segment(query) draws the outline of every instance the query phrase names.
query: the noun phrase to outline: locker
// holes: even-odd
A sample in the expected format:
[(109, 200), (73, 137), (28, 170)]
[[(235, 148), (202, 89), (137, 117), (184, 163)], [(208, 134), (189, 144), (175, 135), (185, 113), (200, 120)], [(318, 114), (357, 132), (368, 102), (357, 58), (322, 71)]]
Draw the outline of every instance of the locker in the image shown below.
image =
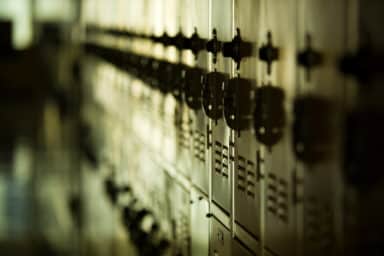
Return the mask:
[[(140, 204), (151, 210), (161, 224), (161, 229), (171, 244), (173, 255), (318, 255), (326, 253), (331, 255), (358, 254), (363, 250), (381, 252), (380, 209), (375, 210), (382, 195), (380, 172), (376, 170), (373, 151), (379, 152), (381, 105), (381, 38), (378, 25), (379, 3), (374, 0), (147, 0), (138, 2), (133, 0), (95, 1), (96, 8), (88, 0), (83, 23), (94, 23), (94, 31), (86, 36), (87, 46), (92, 41), (95, 58), (87, 57), (85, 63), (87, 105), (83, 110), (99, 139), (101, 166), (111, 165), (122, 180), (130, 183)], [(95, 101), (99, 110), (92, 110)]]
[[(162, 144), (164, 156), (164, 159), (172, 163), (175, 163), (177, 158), (177, 142), (176, 138), (177, 134), (177, 130), (175, 124), (176, 119), (175, 112), (177, 108), (176, 101), (174, 97), (170, 93), (166, 93), (161, 96), (161, 104), (160, 108), (161, 110), (160, 117), (161, 115), (162, 138), (163, 136)], [(167, 35), (171, 37), (176, 35), (179, 29), (180, 25), (180, 20), (177, 12), (180, 7), (181, 2), (174, 0), (164, 0), (162, 7), (162, 12), (161, 16), (163, 20), (164, 24), (162, 35)], [(176, 48), (172, 46), (164, 46), (163, 44), (162, 60), (167, 61), (171, 63), (177, 63), (178, 53)], [(163, 84), (165, 85), (160, 85), (166, 87), (170, 85), (166, 84)]]
[(259, 50), (259, 59), (261, 63), (258, 73), (260, 84), (258, 96), (260, 105), (256, 106), (255, 118), (261, 118), (263, 113), (271, 116), (271, 120), (260, 119), (259, 122), (255, 122), (256, 134), (258, 141), (264, 144), (260, 151), (263, 171), (265, 176), (265, 207), (264, 212), (265, 224), (265, 247), (277, 255), (293, 255), (295, 248), (295, 224), (296, 214), (293, 196), (293, 184), (292, 180), (294, 168), (294, 160), (292, 152), (290, 125), (291, 121), (292, 99), (294, 93), (296, 66), (296, 39), (295, 18), (297, 13), (295, 0), (285, 1), (278, 0), (270, 1), (263, 0), (260, 7)]
[[(231, 215), (231, 197), (232, 171), (229, 162), (230, 157), (233, 157), (230, 146), (230, 131), (225, 122), (222, 115), (222, 107), (223, 101), (222, 97), (223, 83), (218, 77), (213, 77), (210, 79), (211, 76), (206, 78), (206, 88), (212, 84), (210, 83), (217, 83), (211, 86), (216, 86), (219, 92), (215, 95), (217, 103), (220, 107), (218, 110), (218, 117), (210, 121), (211, 135), (211, 139), (209, 142), (211, 145), (211, 164), (212, 186), (212, 200), (229, 215)], [(216, 0), (212, 0), (211, 5), (211, 35), (210, 39), (213, 39), (214, 29), (216, 32), (217, 40), (221, 42), (228, 42), (232, 40), (233, 34), (233, 21), (232, 12), (233, 8), (232, 1), (228, 0), (222, 1)], [(228, 77), (232, 72), (232, 62), (228, 59), (224, 59), (219, 53), (216, 63), (212, 63), (210, 71), (214, 71), (219, 72), (220, 76)]]
[(205, 255), (209, 255), (209, 219), (207, 216), (209, 212), (209, 205), (208, 198), (202, 193), (195, 189), (192, 189), (191, 192), (191, 256)]
[(182, 80), (187, 68), (193, 64), (193, 57), (192, 53), (180, 48), (184, 48), (186, 37), (191, 35), (194, 29), (191, 20), (192, 15), (188, 15), (188, 11), (195, 13), (193, 2), (189, 1), (179, 1), (178, 6), (177, 13), (174, 13), (179, 22), (178, 31), (173, 35), (174, 37), (178, 35), (183, 36), (183, 39), (178, 39), (181, 41), (180, 44), (175, 62), (180, 64), (180, 69), (174, 68), (173, 76), (182, 78), (181, 79), (177, 89), (175, 89), (174, 96), (176, 100), (175, 110), (174, 115), (175, 113), (176, 143), (176, 166), (182, 173), (188, 177), (190, 177), (192, 172), (191, 169), (191, 161), (190, 157), (191, 151), (192, 136), (190, 116), (187, 106), (183, 100), (182, 93), (182, 86), (183, 88)]
[[(209, 120), (206, 116), (203, 110), (201, 95), (202, 93), (202, 87), (198, 94), (199, 105), (197, 109), (190, 110), (190, 114), (192, 131), (192, 140), (191, 145), (192, 149), (192, 183), (195, 185), (207, 195), (209, 194), (209, 160), (210, 162), (208, 147), (208, 126)], [(201, 0), (192, 2), (195, 7), (196, 15), (193, 15), (192, 24), (195, 26), (198, 33), (201, 38), (207, 39), (210, 37), (209, 24), (209, 16), (210, 14), (209, 1)], [(195, 61), (195, 65), (201, 70), (203, 74), (206, 74), (208, 70), (208, 53), (205, 51), (200, 52)]]
[[(242, 39), (246, 43), (251, 44), (252, 50), (250, 56), (247, 56), (240, 61), (239, 70), (235, 71), (235, 77), (238, 76), (243, 79), (246, 79), (245, 83), (249, 83), (251, 86), (248, 91), (242, 92), (249, 97), (251, 105), (244, 104), (245, 96), (239, 103), (244, 105), (236, 107), (241, 110), (246, 105), (248, 111), (241, 111), (238, 113), (245, 117), (246, 125), (243, 129), (232, 130), (234, 138), (235, 156), (233, 163), (234, 169), (234, 182), (233, 186), (234, 192), (234, 216), (235, 222), (243, 227), (257, 240), (261, 240), (261, 232), (260, 228), (261, 216), (261, 205), (262, 199), (259, 168), (259, 149), (253, 129), (253, 115), (255, 90), (257, 89), (257, 69), (259, 64), (257, 59), (258, 39), (258, 31), (260, 24), (259, 16), (254, 14), (260, 12), (260, 1), (236, 0), (234, 7), (234, 18), (235, 28), (238, 28)], [(238, 83), (237, 88), (243, 85)], [(236, 92), (241, 95), (240, 91)], [(225, 104), (224, 108), (228, 107)]]
[(215, 256), (230, 256), (231, 254), (231, 246), (232, 240), (230, 231), (223, 225), (217, 220), (213, 217), (210, 220), (211, 225), (210, 238), (210, 254), (208, 255)]
[[(345, 19), (346, 1), (332, 2), (332, 8), (329, 1), (310, 1), (299, 1), (298, 25), (298, 87), (296, 99), (296, 103), (301, 102), (295, 105), (295, 126), (305, 123), (305, 113), (301, 114), (301, 106), (308, 109), (308, 115), (317, 116), (317, 122), (325, 124), (315, 128), (305, 127), (309, 130), (312, 130), (317, 138), (309, 143), (300, 138), (300, 131), (296, 132), (295, 144), (297, 157), (299, 162), (298, 168), (302, 168), (303, 186), (303, 203), (302, 220), (303, 233), (302, 243), (303, 255), (321, 255), (320, 251), (326, 251), (331, 255), (340, 255), (340, 227), (336, 226), (341, 224), (340, 214), (342, 201), (341, 195), (342, 187), (340, 162), (338, 157), (330, 157), (326, 154), (340, 155), (336, 146), (340, 144), (339, 138), (343, 104), (343, 77), (337, 70), (337, 59), (344, 51), (344, 42), (346, 26)], [(297, 149), (299, 143), (305, 144), (304, 149)], [(307, 61), (312, 53), (312, 62)], [(323, 15), (317, 17), (315, 13), (322, 13)], [(316, 146), (323, 150), (315, 150)]]
[[(384, 45), (383, 35), (379, 31), (379, 26), (384, 18), (381, 14), (383, 10), (382, 2), (369, 0), (367, 1), (348, 1), (348, 31), (346, 41), (347, 49), (342, 58), (344, 66), (341, 70), (346, 79), (346, 100), (347, 106), (345, 138), (343, 146), (345, 191), (347, 204), (344, 210), (345, 226), (344, 232), (345, 236), (345, 254), (357, 255), (364, 254), (383, 254), (384, 249), (381, 242), (383, 238), (383, 223), (382, 219), (383, 209), (379, 207), (383, 191), (383, 178), (379, 171), (381, 165), (380, 158), (376, 153), (382, 144), (381, 137), (377, 135), (383, 126), (382, 122), (383, 118), (382, 89), (383, 74), (381, 65), (374, 64), (374, 59), (381, 59)], [(348, 69), (345, 66), (352, 65)]]
[(170, 176), (168, 176), (167, 181), (167, 187), (169, 187), (169, 190), (167, 194), (168, 208), (170, 212), (169, 217), (171, 225), (171, 238), (173, 241), (173, 255), (190, 255), (191, 241), (191, 229), (190, 225), (191, 217), (190, 192), (184, 187)]

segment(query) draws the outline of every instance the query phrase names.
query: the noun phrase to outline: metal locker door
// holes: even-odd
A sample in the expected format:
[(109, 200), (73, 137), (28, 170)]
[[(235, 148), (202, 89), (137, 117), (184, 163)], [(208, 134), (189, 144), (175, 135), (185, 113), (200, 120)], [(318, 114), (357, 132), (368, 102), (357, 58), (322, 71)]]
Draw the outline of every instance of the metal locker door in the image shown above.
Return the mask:
[[(302, 255), (322, 255), (325, 250), (330, 255), (340, 255), (340, 236), (341, 214), (342, 200), (341, 191), (342, 187), (341, 172), (341, 156), (338, 150), (341, 124), (344, 90), (343, 86), (344, 80), (338, 69), (338, 59), (344, 51), (346, 26), (345, 22), (347, 6), (345, 0), (299, 0), (298, 27), (298, 59), (299, 70), (297, 80), (297, 93), (294, 110), (294, 144), (293, 149), (299, 162), (297, 167), (303, 180), (302, 210), (300, 219), (302, 228), (301, 241)], [(314, 136), (308, 135), (308, 131)]]
[[(162, 138), (163, 136), (162, 147), (160, 152), (163, 152), (165, 160), (171, 163), (176, 163), (176, 140), (176, 135), (177, 133), (175, 123), (175, 112), (177, 108), (176, 101), (172, 94), (168, 92), (162, 95), (162, 100), (161, 107), (163, 120), (162, 121)], [(173, 37), (177, 34), (180, 25), (180, 21), (178, 13), (180, 6), (180, 1), (174, 0), (163, 0), (163, 9), (164, 29), (163, 33), (166, 33), (168, 36)], [(173, 63), (176, 63), (178, 60), (178, 52), (176, 48), (172, 46), (165, 46), (163, 53), (163, 60)], [(161, 86), (169, 87), (169, 84)]]
[[(240, 47), (251, 52), (244, 53), (242, 60), (238, 63), (239, 67), (233, 79), (241, 78), (242, 83), (236, 84), (235, 92), (229, 92), (235, 97), (239, 97), (239, 102), (235, 106), (229, 106), (224, 103), (224, 109), (230, 109), (224, 113), (231, 114), (231, 107), (233, 107), (237, 119), (237, 123), (233, 124), (232, 130), (234, 135), (235, 152), (234, 171), (234, 218), (235, 224), (241, 226), (234, 229), (236, 234), (240, 239), (238, 229), (241, 228), (249, 232), (254, 240), (260, 241), (261, 237), (260, 229), (261, 215), (261, 193), (260, 178), (258, 166), (258, 145), (253, 130), (253, 124), (252, 120), (254, 105), (253, 98), (257, 83), (257, 56), (259, 19), (259, 15), (255, 15), (260, 11), (260, 1), (250, 0), (235, 0), (234, 11), (235, 28), (239, 29), (238, 34), (243, 42)], [(230, 120), (231, 117), (226, 115), (225, 118)], [(245, 86), (249, 83), (250, 87)]]
[(259, 37), (260, 46), (259, 51), (259, 58), (261, 63), (259, 71), (260, 85), (256, 93), (255, 122), (255, 130), (258, 141), (264, 145), (260, 153), (260, 159), (265, 177), (265, 248), (277, 255), (294, 255), (295, 243), (295, 206), (293, 202), (293, 178), (294, 160), (292, 152), (290, 126), (290, 114), (292, 107), (292, 99), (294, 91), (296, 66), (295, 56), (296, 46), (296, 0), (262, 0), (260, 10), (261, 21)]
[[(140, 108), (142, 108), (146, 105), (150, 112), (147, 118), (149, 122), (149, 124), (152, 128), (150, 132), (147, 132), (147, 136), (151, 137), (149, 144), (155, 152), (161, 152), (163, 149), (162, 127), (163, 117), (162, 105), (163, 97), (157, 88), (152, 88), (149, 93), (149, 98), (146, 104), (140, 104)], [(148, 31), (146, 31), (149, 35), (153, 35), (159, 37), (162, 35), (165, 29), (165, 21), (163, 17), (163, 9), (164, 7), (162, 2), (166, 0), (147, 0), (147, 7), (146, 15), (148, 24)], [(157, 43), (151, 42), (151, 48), (148, 55), (156, 59), (161, 59), (164, 55), (164, 48), (161, 44)], [(136, 119), (139, 123), (143, 117), (139, 116)], [(152, 86), (148, 83), (146, 85), (149, 89)]]
[[(201, 190), (207, 195), (209, 194), (209, 174), (208, 163), (210, 159), (208, 153), (207, 137), (208, 135), (208, 119), (205, 115), (203, 109), (201, 95), (201, 91), (197, 99), (198, 105), (192, 110), (190, 110), (190, 114), (192, 130), (192, 172), (191, 176), (193, 184)], [(192, 2), (195, 5), (192, 23), (196, 30), (199, 37), (207, 40), (210, 36), (209, 27), (209, 1), (205, 0), (196, 0)], [(196, 67), (200, 69), (203, 75), (208, 71), (208, 54), (205, 50), (200, 51), (195, 62)], [(189, 95), (185, 95), (186, 100)]]
[[(229, 164), (230, 152), (229, 144), (230, 135), (230, 131), (224, 120), (221, 112), (219, 112), (217, 117), (215, 120), (211, 120), (211, 127), (212, 131), (211, 140), (211, 164), (212, 186), (212, 201), (216, 204), (229, 215), (231, 215), (231, 169)], [(217, 40), (223, 42), (227, 42), (232, 40), (232, 30), (233, 22), (232, 20), (233, 0), (212, 0), (211, 5), (211, 22), (212, 30), (216, 30), (217, 36)], [(217, 56), (217, 63), (213, 64), (211, 71), (221, 72), (222, 75), (229, 76), (232, 72), (232, 63), (230, 59), (224, 59), (220, 53)], [(216, 87), (223, 86), (221, 78), (219, 81), (215, 79)], [(216, 99), (221, 102), (217, 104), (222, 104), (221, 99)], [(223, 88), (216, 88), (220, 91)], [(211, 39), (213, 31), (211, 31)]]
[(177, 255), (188, 256), (190, 255), (191, 238), (190, 233), (190, 216), (191, 210), (190, 197), (190, 193), (187, 188), (186, 188), (173, 177), (168, 175), (168, 184), (169, 190), (167, 196), (169, 210), (170, 214), (169, 216), (171, 225), (171, 229), (173, 244), (173, 255)]
[(194, 256), (209, 255), (209, 219), (207, 216), (209, 212), (209, 202), (207, 197), (203, 194), (197, 190), (193, 189), (191, 191), (191, 255)]
[(211, 220), (210, 242), (210, 251), (209, 255), (212, 256), (231, 256), (231, 247), (232, 239), (230, 231), (222, 224), (213, 217), (209, 220)]
[(193, 15), (196, 11), (193, 6), (194, 1), (182, 0), (184, 1), (178, 1), (178, 10), (176, 14), (179, 21), (179, 30), (175, 36), (181, 35), (183, 37), (179, 39), (182, 43), (177, 43), (176, 49), (178, 49), (176, 62), (180, 68), (174, 68), (173, 77), (174, 77), (175, 85), (171, 85), (175, 88), (172, 93), (176, 100), (175, 117), (176, 137), (175, 135), (176, 145), (176, 168), (188, 178), (191, 176), (191, 149), (192, 137), (190, 115), (188, 107), (183, 100), (182, 91), (182, 86), (181, 82), (188, 67), (193, 66), (194, 58), (192, 52), (186, 50), (186, 46), (187, 36), (193, 33), (193, 26), (192, 19)]
[(370, 0), (348, 0), (349, 9), (348, 16), (348, 34), (346, 38), (347, 49), (342, 58), (342, 70), (347, 79), (345, 93), (347, 104), (347, 110), (344, 134), (343, 152), (344, 160), (344, 173), (346, 201), (344, 216), (345, 255), (383, 255), (384, 228), (382, 200), (384, 192), (384, 180), (382, 171), (382, 154), (383, 136), (379, 135), (383, 130), (384, 110), (383, 99), (383, 83), (384, 77), (383, 66), (374, 60), (382, 59), (384, 48), (384, 37), (380, 29), (380, 24), (383, 24), (383, 17), (384, 6), (382, 1)]

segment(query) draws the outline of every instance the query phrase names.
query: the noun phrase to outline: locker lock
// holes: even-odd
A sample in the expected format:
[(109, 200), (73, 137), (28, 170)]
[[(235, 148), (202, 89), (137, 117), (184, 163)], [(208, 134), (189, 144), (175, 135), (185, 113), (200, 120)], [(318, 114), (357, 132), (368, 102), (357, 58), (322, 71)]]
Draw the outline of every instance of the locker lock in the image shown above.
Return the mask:
[(138, 66), (140, 73), (139, 71), (138, 77), (143, 80), (145, 80), (150, 73), (149, 72), (149, 68), (151, 64), (151, 60), (150, 58), (145, 56), (141, 56), (139, 60)]
[(155, 59), (148, 57), (142, 57), (140, 67), (141, 71), (140, 74), (140, 78), (145, 82), (151, 86), (151, 78), (153, 74), (153, 68), (152, 70), (155, 60)]
[(184, 89), (184, 94), (186, 103), (188, 107), (194, 110), (198, 110), (202, 108), (202, 94), (204, 78), (204, 72), (202, 69), (198, 68), (189, 68), (185, 70)]
[(148, 75), (147, 79), (148, 81), (149, 86), (154, 89), (158, 88), (159, 80), (158, 82), (157, 75), (160, 61), (156, 59), (152, 58), (150, 62), (149, 64), (148, 62), (148, 71), (147, 69)]
[(187, 41), (188, 39), (183, 35), (181, 31), (179, 31), (175, 36), (171, 38), (171, 45), (175, 46), (178, 50), (182, 50), (187, 49)]
[(298, 53), (298, 57), (297, 58), (298, 64), (306, 69), (306, 77), (309, 82), (310, 78), (311, 70), (316, 67), (322, 64), (323, 59), (321, 53), (317, 51), (312, 48), (312, 42), (311, 37), (308, 33), (306, 36), (306, 48), (302, 51)]
[(172, 63), (169, 63), (165, 61), (159, 61), (159, 65), (157, 71), (158, 89), (164, 94), (171, 92), (171, 86), (173, 75), (173, 68)]
[(384, 70), (382, 63), (384, 56), (382, 55), (377, 55), (372, 52), (369, 46), (364, 46), (359, 49), (355, 54), (351, 53), (346, 54), (341, 60), (340, 63), (339, 68), (341, 72), (347, 75), (352, 76), (359, 81), (364, 82), (368, 81), (378, 74), (383, 74)]
[(252, 52), (252, 44), (248, 42), (244, 42), (241, 37), (239, 28), (236, 29), (236, 34), (232, 41), (230, 42), (225, 42), (223, 45), (223, 49), (222, 49), (224, 58), (225, 57), (229, 57), (233, 59), (236, 63), (237, 64), (237, 68), (238, 70), (240, 66), (240, 62), (244, 57), (248, 57), (251, 56)]
[(106, 61), (111, 63), (113, 60), (113, 53), (112, 49), (105, 48), (101, 48), (101, 57)]
[(149, 217), (153, 214), (147, 209), (144, 208), (139, 210), (135, 209), (126, 209), (124, 213), (123, 211), (124, 217), (123, 215), (124, 218), (128, 217), (129, 218), (124, 220), (128, 221), (124, 223), (128, 224), (128, 226), (129, 230), (134, 232), (139, 230), (140, 226), (141, 226), (142, 222), (146, 217)]
[(183, 99), (182, 94), (184, 85), (185, 75), (186, 66), (180, 63), (176, 64), (171, 64), (172, 69), (171, 82), (170, 84), (171, 88), (172, 95), (174, 96), (177, 101), (181, 102)]
[(137, 198), (133, 198), (128, 204), (129, 205), (124, 206), (122, 212), (122, 220), (126, 227), (128, 228), (131, 223), (133, 222), (135, 215), (137, 212), (136, 206), (138, 201)]
[(213, 63), (216, 63), (217, 61), (217, 54), (221, 51), (221, 47), (222, 47), (220, 40), (219, 42), (217, 38), (217, 32), (214, 28), (212, 33), (213, 35), (212, 39), (207, 42), (206, 46), (206, 50), (211, 53), (212, 53), (213, 57)]
[(278, 48), (273, 46), (272, 41), (272, 36), (271, 32), (268, 32), (267, 35), (267, 43), (262, 46), (259, 50), (259, 58), (263, 61), (267, 63), (267, 73), (270, 74), (271, 72), (271, 67), (273, 62), (279, 59), (279, 50)]
[(165, 46), (170, 46), (172, 43), (172, 37), (171, 37), (166, 33), (168, 32), (164, 32), (162, 36), (158, 39), (158, 42), (164, 45)]
[(193, 54), (197, 57), (198, 53), (202, 50), (205, 49), (206, 44), (206, 40), (205, 40), (202, 38), (200, 38), (197, 32), (197, 29), (195, 28), (194, 32), (188, 40), (187, 38), (187, 49), (191, 50)]
[(271, 147), (280, 141), (282, 137), (286, 121), (284, 107), (284, 97), (285, 99), (284, 91), (278, 87), (269, 85), (260, 88), (256, 90), (255, 100), (254, 123), (255, 132), (257, 140), (268, 147)]
[(156, 245), (155, 249), (153, 254), (149, 254), (152, 255), (169, 255), (167, 254), (166, 254), (168, 249), (169, 249), (171, 245), (169, 241), (165, 239), (161, 239)]
[(126, 65), (128, 72), (129, 72), (133, 75), (137, 75), (139, 71), (138, 68), (139, 59), (137, 55), (133, 54), (128, 54), (126, 57), (125, 61), (124, 61)]
[(155, 242), (155, 238), (160, 235), (159, 234), (159, 225), (155, 222), (150, 226), (149, 230), (143, 229), (144, 228), (139, 228), (138, 230), (131, 232), (131, 238), (136, 246), (140, 253), (140, 255), (160, 255), (154, 252)]
[(152, 42), (156, 43), (160, 43), (161, 40), (160, 39), (161, 37), (154, 35), (150, 35), (149, 38)]
[(129, 223), (128, 226), (129, 231), (131, 239), (138, 248), (140, 250), (150, 242), (150, 232), (149, 232), (143, 228), (143, 223), (147, 222), (152, 222), (152, 227), (155, 229), (151, 232), (158, 232), (158, 228), (156, 228), (156, 226), (152, 212), (144, 208), (137, 211), (133, 211), (133, 217)]
[(125, 53), (123, 56), (122, 63), (123, 61), (122, 66), (123, 70), (128, 71), (129, 71), (130, 65), (130, 53)]
[(301, 161), (307, 164), (315, 164), (324, 161), (332, 151), (332, 143), (334, 128), (334, 111), (330, 101), (316, 96), (309, 95), (304, 97), (298, 98), (294, 101), (294, 112), (293, 135), (293, 144), (296, 157)]
[(382, 181), (383, 177), (383, 173), (380, 167), (382, 164), (382, 148), (384, 143), (384, 139), (381, 132), (384, 130), (384, 115), (382, 110), (378, 109), (371, 109), (367, 107), (360, 107), (360, 108), (349, 114), (347, 116), (344, 129), (345, 129), (344, 151), (344, 175), (347, 182), (361, 189), (367, 189)]
[(252, 114), (252, 81), (240, 77), (236, 77), (229, 80), (225, 83), (224, 92), (224, 115), (227, 125), (231, 128), (237, 131), (245, 130), (249, 128), (253, 117)]
[(109, 51), (108, 49), (108, 55), (107, 53), (108, 59), (108, 61), (112, 64), (116, 66), (119, 66), (121, 64), (122, 56), (121, 52), (118, 50), (114, 49), (110, 49)]
[(128, 186), (117, 186), (112, 179), (107, 179), (105, 182), (105, 190), (110, 200), (113, 204), (116, 204), (118, 199), (118, 197), (120, 194), (127, 193), (131, 191), (131, 188)]
[(222, 118), (223, 112), (223, 87), (224, 83), (227, 78), (225, 74), (215, 71), (207, 74), (204, 80), (203, 89), (203, 107), (205, 112), (208, 117), (214, 120), (218, 120)]

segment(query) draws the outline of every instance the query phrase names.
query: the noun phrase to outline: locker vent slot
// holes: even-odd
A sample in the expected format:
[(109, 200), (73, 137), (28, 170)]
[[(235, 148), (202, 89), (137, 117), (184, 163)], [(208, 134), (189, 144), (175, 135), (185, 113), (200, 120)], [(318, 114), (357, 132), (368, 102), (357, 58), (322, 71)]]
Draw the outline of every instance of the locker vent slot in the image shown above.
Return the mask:
[(197, 130), (195, 130), (193, 138), (193, 147), (194, 157), (198, 160), (203, 163), (205, 162), (205, 138), (204, 133), (201, 132)]
[(227, 146), (222, 146), (222, 175), (226, 178), (230, 177), (229, 176), (229, 160), (228, 162), (229, 151)]
[(314, 197), (309, 197), (305, 200), (304, 211), (304, 221), (305, 223), (304, 228), (304, 232), (305, 240), (313, 244), (315, 244), (318, 249), (325, 250), (332, 250), (333, 240), (333, 221), (332, 208), (328, 202), (322, 202)]
[(189, 226), (189, 217), (187, 213), (180, 212), (177, 217), (178, 221), (176, 223), (176, 239), (179, 249), (181, 252), (186, 251), (184, 252), (188, 251), (190, 245)]
[(222, 175), (225, 179), (229, 179), (229, 160), (228, 155), (229, 157), (229, 151), (228, 146), (222, 145), (220, 142), (216, 141), (214, 145), (214, 168), (215, 172)]
[(219, 174), (221, 174), (221, 170), (222, 156), (222, 145), (221, 143), (216, 141), (214, 145), (214, 170)]
[(255, 193), (256, 187), (255, 188), (256, 182), (256, 174), (255, 165), (253, 162), (249, 161), (247, 161), (247, 165), (246, 169), (247, 173), (247, 195), (253, 198), (255, 197)]
[(237, 170), (237, 189), (247, 194), (248, 197), (255, 198), (256, 174), (254, 167), (255, 169), (255, 164), (241, 156), (238, 157)]
[(288, 222), (288, 187), (287, 183), (284, 179), (278, 178), (274, 173), (268, 173), (267, 190), (267, 207), (268, 211), (284, 222)]
[(187, 122), (184, 120), (183, 120), (179, 128), (180, 129), (178, 133), (179, 137), (179, 145), (184, 148), (187, 149), (189, 149), (190, 143), (190, 132), (188, 122)]

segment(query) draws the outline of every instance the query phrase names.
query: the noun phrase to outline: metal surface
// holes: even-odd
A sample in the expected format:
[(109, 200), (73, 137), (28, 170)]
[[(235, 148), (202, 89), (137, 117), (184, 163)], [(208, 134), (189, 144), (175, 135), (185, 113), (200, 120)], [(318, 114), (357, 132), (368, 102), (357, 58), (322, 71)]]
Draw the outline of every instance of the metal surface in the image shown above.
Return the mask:
[(261, 20), (259, 34), (259, 41), (263, 44), (267, 43), (268, 33), (271, 33), (272, 45), (279, 48), (279, 59), (272, 64), (271, 74), (268, 74), (268, 69), (266, 64), (262, 64), (259, 70), (260, 83), (264, 86), (269, 84), (283, 89), (285, 96), (284, 109), (287, 121), (283, 129), (283, 136), (279, 142), (271, 147), (264, 147), (261, 151), (262, 164), (265, 174), (265, 247), (278, 255), (288, 254), (293, 254), (295, 249), (295, 207), (292, 193), (293, 189), (292, 179), (294, 168), (294, 159), (292, 153), (290, 126), (290, 114), (292, 106), (291, 103), (294, 95), (295, 77), (295, 62), (296, 41), (295, 22), (296, 12), (294, 0), (288, 1), (274, 0), (276, 1), (262, 1), (260, 11)]
[[(212, 131), (211, 148), (211, 158), (212, 192), (212, 198), (213, 202), (219, 205), (229, 215), (231, 215), (232, 208), (231, 204), (232, 200), (231, 183), (232, 185), (232, 169), (229, 160), (232, 156), (230, 146), (230, 131), (223, 118), (216, 120), (211, 120), (210, 125)], [(233, 33), (233, 24), (232, 20), (233, 14), (233, 4), (232, 0), (227, 0), (223, 1), (217, 0), (212, 0), (211, 5), (212, 14), (211, 15), (211, 28), (217, 30), (217, 39), (222, 42), (232, 41)], [(231, 60), (226, 59), (219, 55), (216, 64), (211, 64), (211, 70), (216, 70), (225, 74), (231, 74), (233, 66)]]
[[(234, 220), (252, 235), (256, 240), (260, 240), (261, 236), (261, 212), (262, 193), (260, 181), (259, 148), (251, 123), (248, 128), (239, 132), (233, 130), (235, 158), (233, 162), (234, 170)], [(252, 43), (252, 56), (248, 57), (241, 61), (240, 68), (236, 73), (241, 77), (250, 80), (255, 90), (258, 83), (257, 70), (260, 66), (257, 62), (257, 51), (259, 44), (258, 31), (260, 20), (259, 16), (254, 14), (260, 12), (260, 1), (236, 0), (234, 7), (234, 27), (239, 29), (243, 40)], [(254, 97), (254, 91), (251, 91), (249, 96)], [(248, 209), (248, 211), (241, 210)]]
[[(331, 134), (329, 139), (325, 139), (328, 155), (322, 160), (313, 164), (299, 161), (298, 165), (300, 169), (303, 180), (302, 216), (301, 221), (302, 233), (302, 255), (320, 255), (322, 251), (326, 251), (331, 255), (340, 255), (340, 226), (342, 222), (340, 218), (341, 214), (342, 194), (342, 186), (340, 154), (340, 125), (342, 116), (344, 83), (342, 75), (338, 73), (336, 65), (338, 56), (345, 52), (345, 33), (346, 29), (345, 18), (345, 13), (347, 1), (338, 1), (330, 6), (331, 2), (311, 0), (313, 1), (299, 1), (298, 26), (298, 49), (305, 49), (310, 42), (312, 48), (320, 53), (323, 59), (320, 65), (308, 71), (304, 67), (299, 68), (297, 81), (298, 93), (297, 97), (304, 97), (309, 94), (327, 100), (329, 105), (324, 108), (332, 108), (331, 113), (326, 114), (332, 125), (329, 129)], [(318, 17), (316, 13), (324, 14)]]

